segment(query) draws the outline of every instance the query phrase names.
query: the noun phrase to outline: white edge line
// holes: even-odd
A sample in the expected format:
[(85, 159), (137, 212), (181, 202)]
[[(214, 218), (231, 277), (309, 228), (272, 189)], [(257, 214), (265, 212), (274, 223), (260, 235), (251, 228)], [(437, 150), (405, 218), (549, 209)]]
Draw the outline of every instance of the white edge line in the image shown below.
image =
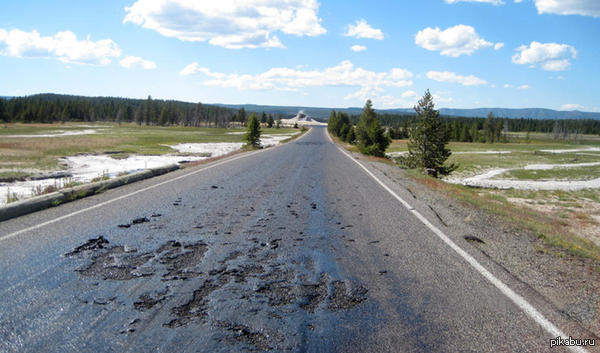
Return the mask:
[[(340, 147), (336, 146), (343, 154), (359, 166), (389, 193), (395, 198), (404, 206), (418, 219), (476, 270), (506, 296), (526, 314), (550, 334), (553, 338), (559, 336), (563, 338), (568, 338), (565, 334), (551, 322), (547, 319), (525, 299), (510, 288), (485, 268), (474, 258), (455, 243), (439, 229), (427, 220), (424, 216), (387, 186), (360, 162), (356, 160), (349, 154)], [(568, 346), (569, 351), (581, 353), (588, 353), (588, 351), (582, 347)], [(331, 143), (334, 143), (328, 132), (325, 132)]]
[[(235, 157), (209, 165), (203, 168), (195, 170), (186, 174), (140, 189), (125, 195), (120, 196), (80, 210), (59, 217), (45, 222), (16, 231), (0, 237), (0, 242), (7, 240), (19, 235), (74, 216), (109, 204), (129, 197), (161, 186), (199, 173), (204, 171), (233, 161), (251, 156), (262, 152), (269, 151), (282, 146), (284, 146), (288, 143), (278, 144), (272, 148), (268, 148), (248, 153), (244, 153), (240, 156)], [(310, 131), (290, 142), (294, 142), (299, 140), (308, 134)]]

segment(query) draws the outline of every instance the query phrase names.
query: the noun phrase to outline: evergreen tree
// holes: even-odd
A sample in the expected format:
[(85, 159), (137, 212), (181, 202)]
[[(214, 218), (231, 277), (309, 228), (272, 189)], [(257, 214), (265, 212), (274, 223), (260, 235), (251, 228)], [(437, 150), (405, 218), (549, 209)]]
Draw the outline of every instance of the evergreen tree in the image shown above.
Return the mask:
[(244, 108), (242, 108), (244, 107), (240, 108), (237, 115), (238, 117), (238, 121), (244, 125), (246, 124), (246, 112)]
[(490, 143), (494, 143), (496, 140), (497, 133), (496, 131), (497, 127), (496, 125), (496, 121), (492, 112), (491, 111), (488, 115), (486, 120), (484, 124), (485, 137), (487, 142)]
[(253, 112), (248, 121), (246, 136), (246, 140), (248, 145), (254, 147), (260, 147), (260, 135), (261, 133), (259, 120)]
[(376, 113), (372, 107), (372, 102), (368, 99), (359, 118), (356, 128), (356, 137), (358, 148), (361, 153), (381, 157), (385, 157), (385, 151), (391, 142), (388, 136), (384, 135), (384, 130), (376, 117)]
[(261, 119), (260, 120), (261, 124), (265, 124), (267, 121), (267, 116), (264, 111), (263, 111), (261, 115)]
[(472, 125), (470, 133), (472, 142), (479, 142), (479, 127), (477, 122), (474, 122)]
[(353, 144), (357, 143), (356, 142), (356, 136), (354, 126), (349, 126), (349, 128), (344, 140), (348, 143)]
[(455, 164), (447, 165), (443, 165), (452, 153), (446, 148), (449, 138), (448, 132), (444, 127), (439, 116), (439, 112), (434, 109), (433, 98), (428, 89), (422, 98), (418, 101), (418, 105), (414, 107), (416, 114), (415, 120), (410, 130), (409, 142), (408, 145), (409, 153), (406, 159), (407, 164), (412, 167), (424, 169), (425, 172), (436, 177), (439, 175), (447, 175), (458, 167)]
[(274, 123), (273, 116), (270, 114), (269, 113), (267, 120), (267, 124), (268, 128), (272, 128)]
[(168, 114), (167, 107), (165, 106), (163, 106), (160, 113), (159, 120), (159, 125), (166, 125), (168, 120)]

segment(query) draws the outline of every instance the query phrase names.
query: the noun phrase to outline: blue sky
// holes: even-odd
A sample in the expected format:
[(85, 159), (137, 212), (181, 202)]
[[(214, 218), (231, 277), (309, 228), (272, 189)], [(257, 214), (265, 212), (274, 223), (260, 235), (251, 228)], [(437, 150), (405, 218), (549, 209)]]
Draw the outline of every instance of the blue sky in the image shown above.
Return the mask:
[(389, 1), (241, 0), (140, 0), (116, 1), (74, 0), (4, 2), (0, 14), (0, 95), (24, 95), (45, 92), (142, 98), (148, 95), (158, 98), (210, 103), (244, 103), (333, 107), (362, 106), (367, 98), (372, 99), (376, 108), (412, 107), (427, 88), (433, 93), (438, 107), (470, 108), (481, 107), (538, 107), (566, 110), (600, 111), (600, 0), (393, 0)]

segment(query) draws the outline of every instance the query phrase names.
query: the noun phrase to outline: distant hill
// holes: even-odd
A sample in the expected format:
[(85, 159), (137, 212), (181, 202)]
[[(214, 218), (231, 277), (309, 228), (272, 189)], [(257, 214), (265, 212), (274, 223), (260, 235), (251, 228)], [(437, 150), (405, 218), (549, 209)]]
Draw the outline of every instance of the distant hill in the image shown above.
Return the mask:
[[(462, 109), (440, 108), (440, 114), (445, 116), (468, 117), (486, 117), (491, 111), (496, 117), (513, 118), (540, 119), (600, 119), (600, 113), (575, 111), (560, 111), (542, 108), (524, 108), (520, 109), (502, 108), (484, 108)], [(240, 105), (236, 105), (222, 104), (222, 106), (235, 109), (239, 109), (243, 106), (245, 110), (252, 112), (264, 112), (268, 114), (282, 114), (286, 119), (295, 116), (301, 109), (306, 114), (311, 117), (322, 119), (327, 119), (332, 110), (340, 111), (352, 115), (359, 115), (363, 109), (358, 107), (338, 108), (328, 108), (297, 106), (278, 106), (246, 104)], [(410, 108), (398, 108), (396, 109), (378, 109), (377, 112), (391, 114), (414, 114), (414, 110)]]
[(486, 108), (464, 109), (456, 109), (442, 108), (439, 113), (443, 115), (467, 117), (486, 117), (491, 111), (496, 117), (513, 118), (540, 119), (600, 119), (600, 113), (575, 111), (559, 111), (541, 108), (526, 108), (520, 109), (498, 108)]

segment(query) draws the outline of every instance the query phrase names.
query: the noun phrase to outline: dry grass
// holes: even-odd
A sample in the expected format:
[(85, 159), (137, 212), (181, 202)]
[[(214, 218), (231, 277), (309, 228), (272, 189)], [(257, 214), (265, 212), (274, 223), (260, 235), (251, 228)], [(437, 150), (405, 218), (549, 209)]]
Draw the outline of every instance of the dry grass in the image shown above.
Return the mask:
[[(573, 255), (589, 258), (600, 262), (600, 247), (592, 241), (584, 238), (574, 233), (571, 222), (556, 216), (552, 213), (546, 213), (527, 206), (516, 204), (507, 200), (505, 196), (478, 189), (474, 189), (453, 184), (448, 184), (441, 180), (426, 176), (416, 171), (407, 171), (409, 175), (415, 180), (431, 189), (439, 192), (500, 217), (511, 224), (524, 228), (530, 231), (547, 244), (556, 247)], [(574, 215), (575, 219), (593, 222), (594, 220), (585, 213), (575, 211)]]

